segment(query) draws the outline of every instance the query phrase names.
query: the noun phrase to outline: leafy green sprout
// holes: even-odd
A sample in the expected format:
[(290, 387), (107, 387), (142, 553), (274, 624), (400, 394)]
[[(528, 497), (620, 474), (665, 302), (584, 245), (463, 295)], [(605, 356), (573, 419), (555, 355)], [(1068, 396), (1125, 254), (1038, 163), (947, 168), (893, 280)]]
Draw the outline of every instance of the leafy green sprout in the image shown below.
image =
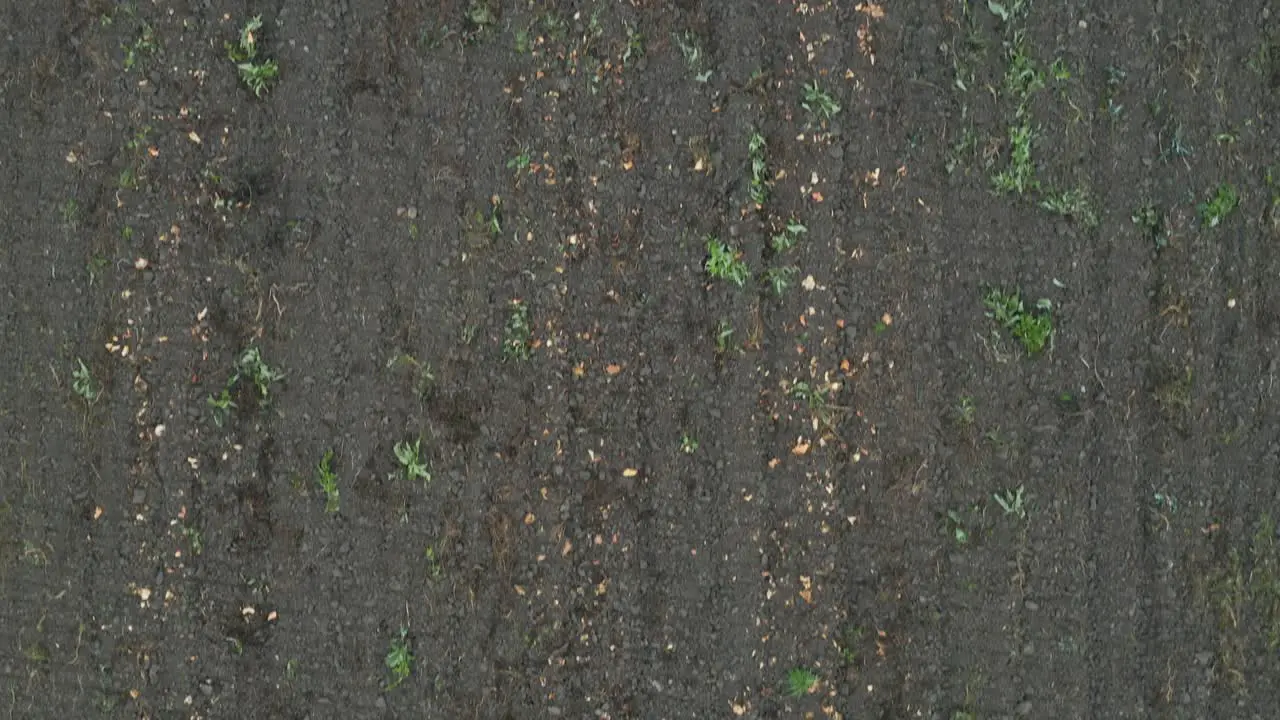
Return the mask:
[(960, 397), (955, 410), (956, 420), (957, 424), (964, 426), (969, 426), (973, 424), (976, 418), (977, 409), (972, 396), (965, 395)]
[(750, 271), (745, 262), (740, 259), (741, 253), (736, 249), (720, 241), (713, 236), (707, 236), (706, 241), (707, 258), (704, 265), (707, 274), (713, 278), (728, 281), (739, 287), (743, 287), (751, 275)]
[(1050, 72), (1056, 81), (1064, 81), (1071, 78), (1072, 74), (1066, 62), (1063, 58), (1056, 58), (1050, 67)]
[(486, 228), (492, 237), (496, 239), (502, 234), (503, 228), (503, 220), (502, 201), (500, 196), (495, 194), (490, 197), (490, 211), (487, 218), (483, 218), (483, 214), (481, 214)]
[(210, 395), (207, 399), (207, 404), (212, 410), (214, 423), (218, 427), (222, 427), (230, 417), (232, 410), (237, 407), (231, 396), (231, 389), (230, 384), (223, 388), (218, 396)]
[(522, 55), (527, 54), (532, 50), (532, 34), (529, 28), (517, 28), (514, 32), (514, 49), (517, 53)]
[(751, 175), (749, 193), (751, 201), (758, 206), (762, 206), (768, 198), (769, 190), (769, 180), (766, 156), (767, 144), (765, 138), (760, 133), (756, 132), (751, 135), (748, 144), (748, 152), (751, 169)]
[(1035, 166), (1032, 157), (1032, 147), (1036, 132), (1032, 128), (1030, 122), (1025, 119), (1018, 124), (1010, 127), (1009, 133), (1010, 153), (1009, 167), (993, 176), (993, 184), (996, 190), (1002, 193), (1015, 193), (1019, 195), (1039, 189), (1039, 182), (1035, 177)]
[(1049, 193), (1039, 203), (1040, 207), (1062, 216), (1071, 218), (1088, 228), (1098, 227), (1099, 217), (1086, 190), (1080, 188), (1076, 188), (1055, 193)]
[(765, 278), (775, 295), (780, 296), (790, 287), (799, 270), (797, 266), (787, 266), (770, 268), (765, 272)]
[(703, 53), (696, 33), (690, 29), (680, 33), (673, 33), (671, 37), (673, 41), (679, 49), (689, 70), (695, 73), (695, 81), (706, 84), (712, 74), (711, 70), (703, 70)]
[(1009, 47), (1008, 58), (1009, 63), (1005, 75), (1005, 90), (1019, 102), (1018, 114), (1022, 115), (1025, 111), (1025, 105), (1031, 93), (1043, 88), (1045, 84), (1044, 74), (1037, 68), (1034, 59), (1027, 53), (1021, 37), (1017, 37)]
[(244, 351), (236, 363), (236, 374), (228, 384), (233, 385), (240, 377), (246, 377), (252, 381), (258, 393), (261, 402), (266, 403), (269, 399), (270, 385), (285, 378), (285, 374), (272, 368), (262, 359), (260, 348), (253, 346)]
[(730, 349), (732, 340), (735, 330), (731, 323), (726, 319), (722, 318), (718, 323), (715, 329), (714, 336), (716, 347), (716, 351), (718, 355), (723, 355)]
[(839, 650), (842, 662), (847, 666), (851, 666), (857, 661), (858, 655), (857, 647), (862, 641), (865, 631), (860, 625), (850, 625), (843, 629), (836, 644)]
[(1156, 205), (1149, 203), (1136, 209), (1131, 216), (1132, 222), (1148, 236), (1154, 243), (1157, 250), (1163, 249), (1168, 244), (1168, 235), (1165, 230), (1163, 213)]
[(338, 478), (332, 467), (334, 455), (333, 450), (327, 450), (317, 466), (317, 482), (326, 497), (325, 511), (329, 513), (338, 513), (340, 506), (340, 492), (337, 484)]
[(1173, 158), (1183, 158), (1185, 163), (1185, 158), (1192, 156), (1195, 151), (1194, 147), (1187, 144), (1184, 135), (1184, 127), (1180, 124), (1174, 128), (1167, 147), (1161, 153), (1159, 159), (1167, 163)]
[(515, 170), (518, 174), (529, 169), (532, 163), (532, 157), (530, 151), (526, 148), (522, 148), (520, 152), (508, 160), (506, 164), (506, 168)]
[(797, 667), (788, 671), (786, 679), (786, 693), (792, 697), (802, 697), (815, 691), (819, 683), (819, 676), (808, 668)]
[(966, 545), (970, 539), (970, 534), (963, 519), (957, 511), (949, 509), (946, 513), (946, 524), (948, 534), (953, 537), (956, 543), (960, 545)]
[(627, 39), (626, 46), (623, 52), (622, 59), (623, 66), (630, 66), (633, 60), (637, 60), (643, 57), (645, 53), (645, 36), (635, 28), (628, 25), (626, 28)]
[(508, 319), (504, 329), (504, 334), (501, 346), (503, 357), (507, 360), (527, 360), (531, 355), (532, 350), (531, 346), (532, 330), (529, 321), (529, 311), (527, 305), (519, 300), (512, 300)]
[(158, 51), (159, 46), (155, 38), (154, 30), (150, 24), (143, 22), (139, 31), (139, 35), (133, 43), (123, 46), (125, 53), (124, 64), (125, 70), (131, 70), (142, 57), (150, 57)]
[(103, 391), (93, 378), (91, 372), (82, 360), (77, 357), (77, 366), (72, 372), (72, 390), (87, 403), (93, 405), (101, 396)]
[(1197, 211), (1203, 225), (1210, 228), (1216, 227), (1239, 206), (1239, 196), (1233, 186), (1228, 183), (1220, 183), (1210, 198), (1197, 206)]
[(407, 482), (419, 478), (428, 483), (432, 478), (426, 462), (421, 453), (421, 440), (419, 439), (411, 444), (407, 441), (397, 442), (393, 448), (394, 454), (401, 467), (402, 476)]
[(807, 233), (807, 227), (797, 220), (792, 218), (787, 224), (781, 233), (773, 235), (771, 239), (771, 247), (774, 252), (778, 254), (788, 251), (794, 248), (802, 235)]
[(802, 96), (802, 108), (813, 115), (828, 121), (841, 111), (841, 107), (832, 96), (821, 88), (815, 79), (804, 86)]
[(263, 25), (260, 14), (248, 20), (241, 30), (237, 44), (225, 43), (229, 59), (236, 64), (241, 80), (258, 98), (268, 87), (269, 83), (278, 77), (279, 69), (276, 60), (259, 60), (257, 34)]
[(1171, 512), (1177, 512), (1178, 506), (1178, 502), (1175, 496), (1165, 493), (1159, 492), (1155, 492), (1153, 498), (1156, 508), (1161, 510), (1166, 509)]
[(274, 60), (268, 60), (261, 62), (240, 63), (236, 66), (245, 85), (258, 97), (267, 90), (269, 83), (277, 78), (279, 73), (278, 63)]
[(686, 454), (692, 454), (696, 452), (699, 446), (699, 442), (694, 436), (687, 432), (682, 434), (680, 445), (680, 450)]
[(1010, 2), (998, 2), (995, 0), (987, 0), (987, 6), (990, 12), (1001, 20), (1002, 22), (1007, 24), (1027, 11), (1030, 0), (1013, 0)]
[(812, 411), (820, 411), (825, 409), (828, 403), (829, 389), (825, 388), (815, 387), (806, 382), (794, 382), (788, 391), (788, 396), (803, 401)]
[(1042, 351), (1050, 341), (1053, 333), (1052, 316), (1052, 303), (1047, 299), (1040, 299), (1031, 310), (1027, 310), (1019, 293), (992, 288), (984, 298), (984, 304), (988, 310), (987, 315), (992, 318), (1015, 338), (1020, 341), (1029, 355), (1034, 355)]
[(438, 554), (434, 546), (428, 545), (424, 551), (424, 558), (426, 563), (429, 576), (434, 579), (438, 579), (443, 576), (444, 571), (443, 566), (438, 556)]
[(414, 660), (410, 641), (408, 637), (408, 629), (402, 626), (399, 631), (398, 637), (394, 637), (391, 641), (389, 649), (385, 657), (385, 663), (390, 675), (387, 685), (387, 689), (394, 689), (410, 676)]
[(1015, 489), (1007, 489), (1001, 493), (995, 493), (992, 497), (1004, 512), (1006, 516), (1015, 516), (1020, 519), (1025, 519), (1027, 516), (1026, 504), (1027, 498), (1024, 491), (1024, 486), (1020, 485)]

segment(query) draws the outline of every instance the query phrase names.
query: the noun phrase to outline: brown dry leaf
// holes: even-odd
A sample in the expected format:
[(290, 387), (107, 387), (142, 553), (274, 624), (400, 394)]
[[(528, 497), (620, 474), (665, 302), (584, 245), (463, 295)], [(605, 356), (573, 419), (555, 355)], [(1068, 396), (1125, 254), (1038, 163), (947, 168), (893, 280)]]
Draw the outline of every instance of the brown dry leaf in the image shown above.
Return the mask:
[(893, 324), (893, 316), (887, 312), (882, 315), (881, 321), (885, 326), (889, 326)]
[(812, 595), (812, 584), (810, 576), (800, 576), (799, 578), (802, 588), (802, 590), (797, 594), (809, 604), (813, 604)]
[(617, 375), (622, 371), (622, 367), (618, 364), (614, 363), (610, 363), (610, 364), (606, 366), (606, 373), (610, 375)]
[(776, 468), (782, 461), (777, 457), (771, 459), (768, 463), (768, 468), (772, 469)]
[(630, 478), (634, 477), (638, 475), (638, 469), (634, 468), (625, 468), (622, 473), (624, 477)]
[(801, 438), (791, 450), (792, 454), (799, 456), (806, 454), (809, 450), (811, 446), (809, 442)]
[(579, 378), (584, 377), (585, 373), (585, 364), (580, 362), (572, 368), (572, 373), (575, 378)]
[(855, 8), (856, 10), (865, 14), (874, 19), (883, 19), (885, 15), (882, 6), (872, 3), (860, 3)]
[(536, 516), (530, 512), (525, 515), (523, 521), (525, 525), (530, 526), (536, 522)]

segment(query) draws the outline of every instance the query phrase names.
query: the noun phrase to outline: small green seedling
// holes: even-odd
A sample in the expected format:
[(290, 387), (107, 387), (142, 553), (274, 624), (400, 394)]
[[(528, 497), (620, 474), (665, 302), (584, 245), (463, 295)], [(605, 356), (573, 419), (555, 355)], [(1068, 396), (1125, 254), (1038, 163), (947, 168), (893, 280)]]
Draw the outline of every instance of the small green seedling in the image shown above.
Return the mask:
[(790, 670), (787, 675), (786, 682), (786, 692), (789, 696), (798, 698), (815, 692), (819, 683), (819, 678), (817, 674), (806, 668), (798, 667)]
[(93, 378), (90, 371), (81, 359), (77, 358), (78, 367), (72, 370), (72, 390), (87, 403), (92, 405), (101, 397), (102, 389)]
[(334, 454), (332, 450), (327, 450), (317, 466), (317, 482), (324, 493), (326, 500), (325, 511), (329, 513), (338, 513), (340, 506), (340, 494), (337, 484), (338, 477), (332, 468)]
[(1215, 190), (1213, 196), (1205, 202), (1198, 205), (1197, 210), (1203, 225), (1210, 228), (1216, 227), (1239, 206), (1239, 197), (1233, 186), (1227, 183), (1221, 183)]
[(740, 258), (741, 254), (738, 250), (720, 241), (713, 236), (707, 236), (706, 241), (707, 258), (703, 266), (710, 277), (730, 282), (739, 287), (743, 287), (751, 275), (749, 268)]
[(1007, 24), (1027, 11), (1030, 0), (1006, 0), (1006, 2), (998, 2), (995, 0), (987, 0), (987, 6), (989, 11), (1003, 22)]
[(528, 148), (523, 148), (518, 154), (512, 157), (507, 161), (506, 166), (509, 169), (516, 170), (517, 179), (521, 172), (527, 171), (532, 166), (532, 157)]
[(504, 360), (527, 360), (532, 354), (532, 331), (529, 321), (529, 313), (527, 305), (518, 299), (511, 301), (510, 314), (504, 329), (504, 334), (501, 347)]
[(671, 37), (673, 41), (680, 50), (686, 64), (691, 72), (695, 73), (695, 81), (702, 83), (707, 83), (713, 71), (703, 69), (703, 52), (698, 37), (694, 31), (687, 30), (679, 34), (673, 33)]
[(1153, 496), (1155, 507), (1160, 510), (1167, 510), (1172, 513), (1176, 513), (1178, 509), (1178, 500), (1172, 495), (1167, 493), (1155, 492)]
[(1019, 293), (995, 289), (991, 289), (984, 298), (984, 304), (988, 310), (987, 315), (995, 320), (1021, 342), (1029, 355), (1035, 355), (1042, 351), (1050, 341), (1053, 335), (1052, 314), (1052, 303), (1047, 299), (1040, 299), (1032, 309), (1028, 310), (1024, 305)]
[(715, 329), (714, 334), (717, 355), (723, 355), (730, 349), (732, 340), (735, 330), (731, 323), (726, 319), (722, 318), (718, 323)]
[(628, 67), (635, 61), (645, 56), (645, 36), (635, 28), (628, 25), (625, 29), (627, 37), (626, 45), (622, 55), (622, 63), (624, 67)]
[(228, 387), (224, 387), (218, 396), (210, 395), (207, 399), (207, 404), (212, 409), (214, 423), (218, 427), (223, 427), (233, 411), (237, 406), (231, 396), (230, 382)]
[(768, 200), (770, 179), (768, 171), (766, 156), (767, 144), (765, 138), (757, 131), (750, 136), (748, 146), (748, 152), (751, 169), (749, 195), (752, 202), (758, 207), (762, 206)]
[(681, 436), (680, 447), (681, 451), (687, 454), (692, 454), (697, 451), (699, 444), (698, 440), (693, 436), (686, 432)]
[(790, 250), (795, 247), (799, 240), (800, 236), (807, 233), (807, 227), (797, 220), (792, 218), (787, 224), (781, 233), (773, 235), (771, 239), (771, 247), (775, 254), (780, 254)]
[(802, 97), (802, 108), (811, 114), (828, 121), (841, 111), (841, 107), (830, 94), (821, 89), (816, 80), (804, 86)]
[(957, 424), (964, 426), (971, 426), (974, 422), (976, 418), (976, 407), (974, 400), (971, 396), (966, 395), (960, 397), (957, 405), (955, 409), (955, 417)]
[(955, 541), (958, 545), (966, 545), (970, 540), (970, 534), (965, 523), (957, 511), (949, 509), (946, 513), (946, 526), (948, 535), (952, 536)]
[(432, 478), (426, 463), (421, 454), (421, 441), (420, 439), (411, 444), (406, 441), (397, 442), (394, 448), (394, 454), (400, 465), (403, 478), (408, 481), (420, 478), (429, 483)]
[(236, 363), (236, 373), (229, 385), (233, 384), (241, 377), (246, 377), (252, 381), (258, 393), (261, 403), (266, 404), (269, 399), (269, 392), (271, 384), (281, 380), (285, 377), (284, 373), (271, 368), (262, 358), (260, 350), (257, 346), (252, 346), (244, 351)]
[(414, 658), (411, 648), (411, 643), (408, 637), (408, 629), (402, 626), (399, 631), (399, 635), (391, 640), (389, 649), (385, 658), (385, 664), (389, 672), (390, 676), (386, 686), (388, 690), (396, 688), (411, 675)]
[(188, 542), (190, 548), (193, 555), (198, 556), (202, 554), (203, 548), (203, 537), (201, 532), (198, 528), (188, 525), (183, 525), (181, 531)]
[(1036, 169), (1032, 156), (1032, 149), (1035, 133), (1029, 121), (1024, 119), (1021, 123), (1011, 126), (1009, 132), (1010, 158), (1008, 167), (992, 177), (993, 185), (998, 192), (1022, 195), (1029, 191), (1036, 191), (1039, 187), (1039, 182), (1035, 176)]
[(502, 235), (503, 229), (503, 219), (502, 200), (499, 195), (495, 194), (490, 197), (490, 211), (488, 217), (484, 218), (482, 213), (480, 213), (483, 223), (492, 238), (497, 239)]
[(424, 558), (426, 563), (428, 574), (432, 579), (438, 579), (444, 575), (444, 569), (434, 546), (428, 545), (424, 551)]
[(1159, 207), (1152, 203), (1148, 203), (1135, 210), (1131, 217), (1132, 222), (1152, 240), (1157, 250), (1165, 248), (1168, 242), (1168, 235), (1165, 229), (1165, 223), (1163, 215)]
[(788, 391), (789, 396), (805, 403), (812, 411), (821, 411), (826, 409), (830, 392), (830, 388), (812, 386), (806, 382), (801, 381), (793, 383)]
[(150, 24), (144, 22), (141, 26), (138, 37), (130, 44), (122, 46), (125, 52), (124, 65), (125, 70), (130, 70), (143, 58), (152, 56), (158, 51), (159, 46), (156, 40), (154, 30)]
[(1027, 499), (1024, 494), (1024, 486), (1020, 485), (1015, 489), (1007, 489), (1002, 493), (993, 494), (993, 498), (1002, 509), (1007, 516), (1011, 515), (1021, 519), (1025, 519), (1027, 515), (1026, 505), (1025, 504)]
[(248, 88), (259, 98), (268, 88), (268, 84), (278, 78), (279, 70), (276, 60), (259, 60), (257, 34), (262, 26), (261, 15), (252, 18), (242, 27), (237, 44), (226, 43), (225, 47), (231, 61), (235, 63), (241, 79)]
[(1008, 66), (1004, 78), (1005, 90), (1019, 103), (1018, 114), (1022, 115), (1025, 111), (1025, 107), (1032, 93), (1043, 88), (1045, 84), (1044, 74), (1036, 65), (1035, 61), (1027, 51), (1021, 33), (1016, 33), (1013, 41), (1007, 45)]
[(790, 287), (799, 270), (797, 266), (787, 266), (781, 267), (769, 268), (765, 274), (765, 279), (773, 291), (775, 295), (780, 296)]
[(1099, 223), (1099, 217), (1086, 190), (1079, 188), (1056, 192), (1052, 192), (1045, 195), (1038, 205), (1043, 208), (1058, 215), (1073, 219), (1088, 228), (1096, 228)]
[(1050, 67), (1050, 73), (1056, 81), (1064, 81), (1071, 78), (1072, 74), (1066, 61), (1062, 58), (1056, 58)]

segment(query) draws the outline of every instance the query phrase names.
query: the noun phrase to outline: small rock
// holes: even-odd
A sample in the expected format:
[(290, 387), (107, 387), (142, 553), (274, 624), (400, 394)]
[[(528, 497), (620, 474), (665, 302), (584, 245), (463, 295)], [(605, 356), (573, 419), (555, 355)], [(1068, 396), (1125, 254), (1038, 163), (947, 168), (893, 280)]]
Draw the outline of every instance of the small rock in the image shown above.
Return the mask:
[(1032, 703), (1028, 700), (1024, 700), (1015, 707), (1015, 714), (1019, 716), (1025, 716), (1029, 715), (1032, 709)]

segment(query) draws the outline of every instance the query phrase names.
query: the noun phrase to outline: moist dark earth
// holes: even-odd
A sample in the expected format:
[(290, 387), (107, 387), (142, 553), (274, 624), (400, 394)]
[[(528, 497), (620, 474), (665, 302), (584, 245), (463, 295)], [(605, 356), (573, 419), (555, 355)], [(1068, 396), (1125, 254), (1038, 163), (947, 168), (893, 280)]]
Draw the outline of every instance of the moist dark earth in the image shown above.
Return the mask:
[[(1275, 387), (1280, 346), (1280, 8), (1265, 2), (655, 1), (8, 0), (1, 11), (0, 222), (0, 715), (7, 718), (1274, 718), (1280, 702), (1280, 391)], [(994, 316), (1001, 292), (1051, 336), (1035, 353)], [(256, 94), (230, 58), (252, 18), (255, 61), (279, 64)]]

